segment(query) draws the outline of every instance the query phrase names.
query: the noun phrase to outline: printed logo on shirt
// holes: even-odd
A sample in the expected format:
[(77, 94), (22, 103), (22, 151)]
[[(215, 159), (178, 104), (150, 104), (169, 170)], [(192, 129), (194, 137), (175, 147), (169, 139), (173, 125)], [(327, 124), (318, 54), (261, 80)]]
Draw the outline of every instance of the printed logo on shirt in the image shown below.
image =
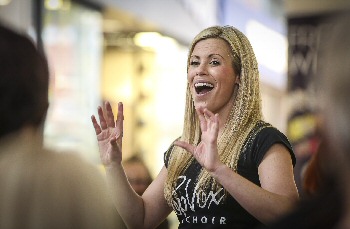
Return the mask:
[[(226, 217), (204, 216), (188, 216), (189, 211), (195, 212), (195, 207), (210, 209), (211, 205), (219, 205), (222, 201), (224, 197), (224, 189), (222, 188), (215, 192), (211, 189), (208, 193), (202, 190), (199, 190), (197, 184), (194, 189), (192, 194), (188, 186), (195, 186), (194, 182), (190, 179), (185, 176), (179, 176), (178, 180), (178, 184), (172, 194), (173, 196), (173, 206), (175, 211), (178, 216), (184, 216), (182, 223), (201, 223), (205, 224), (209, 223), (214, 224), (226, 224)], [(176, 192), (180, 189), (185, 193), (182, 195), (176, 195)]]
[(210, 217), (204, 216), (199, 217), (197, 216), (188, 216), (182, 220), (181, 223), (191, 223), (195, 224), (199, 223), (206, 224), (210, 223), (213, 224), (226, 224), (226, 219), (225, 217), (221, 217), (209, 216)]

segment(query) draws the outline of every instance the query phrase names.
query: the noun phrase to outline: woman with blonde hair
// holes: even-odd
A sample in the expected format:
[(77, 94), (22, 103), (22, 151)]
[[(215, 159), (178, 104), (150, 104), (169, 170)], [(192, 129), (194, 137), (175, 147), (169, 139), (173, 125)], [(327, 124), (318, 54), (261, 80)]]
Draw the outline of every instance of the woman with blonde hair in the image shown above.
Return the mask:
[(244, 34), (232, 26), (214, 26), (203, 30), (194, 39), (190, 47), (187, 64), (187, 89), (183, 133), (168, 149), (164, 157), (164, 166), (157, 177), (141, 197), (132, 192), (121, 165), (122, 153), (123, 107), (119, 102), (117, 120), (115, 121), (110, 104), (106, 102), (106, 112), (98, 107), (99, 123), (93, 115), (92, 120), (97, 136), (102, 162), (106, 168), (109, 186), (112, 190), (116, 207), (123, 219), (130, 228), (155, 228), (173, 209), (177, 215), (180, 223), (179, 228), (252, 228), (270, 221), (289, 211), (298, 199), (298, 192), (294, 182), (293, 169), (295, 158), (291, 145), (285, 135), (269, 124), (263, 121), (261, 108), (258, 65), (252, 47)]

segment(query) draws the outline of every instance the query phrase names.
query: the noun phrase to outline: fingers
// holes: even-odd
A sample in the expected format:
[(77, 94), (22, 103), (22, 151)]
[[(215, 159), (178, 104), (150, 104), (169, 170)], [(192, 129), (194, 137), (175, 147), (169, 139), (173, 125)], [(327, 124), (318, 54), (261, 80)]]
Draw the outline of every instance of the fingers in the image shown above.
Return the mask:
[(212, 138), (213, 136), (212, 141), (216, 141), (217, 137), (218, 137), (219, 127), (219, 116), (218, 114), (214, 114), (210, 111), (207, 109), (205, 109), (204, 112), (204, 116), (206, 117), (207, 123), (207, 129), (211, 134)]
[(97, 121), (94, 115), (92, 115), (91, 118), (95, 131), (96, 135), (100, 134), (102, 132), (101, 128), (97, 122)]
[(107, 129), (107, 123), (104, 117), (104, 114), (101, 106), (99, 106), (98, 109), (98, 114), (100, 122), (100, 125), (102, 130)]
[(101, 106), (98, 107), (98, 115), (100, 123), (98, 123), (96, 117), (93, 115), (91, 118), (93, 124), (97, 135), (101, 133), (101, 132), (109, 127), (113, 127), (112, 128), (116, 127), (117, 124), (119, 128), (122, 136), (123, 124), (123, 108), (122, 103), (118, 103), (118, 114), (116, 123), (114, 120), (114, 116), (111, 104), (107, 101), (104, 105), (105, 105), (105, 113)]
[(112, 146), (113, 147), (117, 146), (117, 139), (118, 138), (114, 137), (110, 139), (110, 143)]
[(218, 128), (219, 126), (219, 117), (218, 113), (215, 114), (208, 110), (209, 109), (204, 109), (204, 117), (206, 117), (206, 120), (209, 120), (209, 124), (207, 124), (211, 127), (209, 128)]
[(196, 147), (186, 142), (182, 141), (175, 141), (174, 144), (175, 145), (180, 147), (184, 149), (193, 154), (195, 151), (195, 149)]
[(204, 115), (203, 109), (202, 107), (198, 107), (200, 108), (196, 109), (197, 114), (199, 118), (201, 129), (202, 131), (206, 131), (207, 130), (206, 119)]
[(122, 143), (123, 131), (123, 123), (124, 119), (123, 110), (123, 103), (119, 102), (118, 105), (118, 110), (117, 119), (115, 123), (117, 129), (120, 134), (118, 138), (118, 144), (121, 144)]
[[(120, 151), (122, 150), (122, 146), (121, 144), (119, 145), (120, 144), (116, 142), (118, 142), (118, 138), (115, 136), (110, 139), (110, 143), (112, 147), (113, 150), (111, 151), (115, 152)], [(115, 157), (116, 156), (113, 152), (113, 154), (111, 154), (111, 157)], [(114, 159), (112, 158), (111, 158), (112, 160)]]
[(210, 128), (214, 128), (212, 127), (218, 128), (219, 126), (219, 119), (218, 114), (215, 114), (206, 108), (199, 107), (196, 111), (198, 115), (200, 122), (202, 132), (203, 131), (207, 131), (209, 127)]
[(123, 122), (124, 118), (123, 111), (123, 103), (119, 102), (118, 105), (118, 112), (117, 116), (116, 125), (117, 128), (120, 127), (118, 128), (123, 129)]
[(209, 110), (205, 108), (204, 110), (203, 108), (204, 118), (205, 116), (207, 120), (208, 119), (213, 120), (211, 119), (215, 116), (214, 113), (213, 113)]
[(213, 124), (212, 122), (211, 128), (214, 132), (215, 139), (216, 138), (218, 137), (219, 129), (219, 116), (220, 115), (216, 114), (212, 117), (213, 121)]
[(107, 126), (110, 127), (115, 127), (114, 115), (112, 109), (111, 104), (108, 102), (105, 103), (106, 112), (107, 120), (106, 119), (107, 123)]

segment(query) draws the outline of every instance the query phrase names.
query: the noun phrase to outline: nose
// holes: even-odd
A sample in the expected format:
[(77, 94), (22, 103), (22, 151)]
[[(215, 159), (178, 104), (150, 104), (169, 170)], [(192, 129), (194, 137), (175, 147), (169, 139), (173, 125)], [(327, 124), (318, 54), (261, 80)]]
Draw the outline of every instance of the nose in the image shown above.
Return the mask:
[(196, 71), (196, 76), (200, 76), (208, 74), (207, 73), (207, 71), (205, 63), (202, 63), (198, 65)]

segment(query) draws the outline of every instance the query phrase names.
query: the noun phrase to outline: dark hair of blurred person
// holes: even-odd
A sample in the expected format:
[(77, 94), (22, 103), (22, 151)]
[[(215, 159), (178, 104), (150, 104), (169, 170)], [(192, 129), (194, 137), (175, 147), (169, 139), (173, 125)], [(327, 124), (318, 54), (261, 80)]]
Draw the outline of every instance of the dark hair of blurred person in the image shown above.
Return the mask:
[(41, 229), (54, 228), (97, 229), (103, 228), (107, 229), (116, 228), (115, 216), (116, 212), (110, 201), (105, 181), (102, 175), (95, 166), (84, 160), (74, 153), (57, 153), (43, 148), (43, 126), (48, 106), (48, 93), (49, 71), (45, 56), (37, 50), (31, 39), (0, 24), (0, 160), (0, 229)]
[(49, 72), (47, 62), (45, 56), (37, 50), (32, 41), (26, 36), (21, 35), (0, 25), (0, 105), (0, 137), (19, 130), (26, 126), (30, 126), (36, 128), (43, 124), (48, 106), (48, 94)]
[(309, 172), (305, 174), (306, 190), (308, 191), (309, 197), (300, 202), (295, 211), (271, 225), (263, 228), (309, 229), (315, 228), (333, 228), (337, 229), (350, 228), (350, 134), (350, 108), (349, 104), (350, 92), (350, 67), (349, 63), (350, 55), (350, 32), (349, 27), (350, 15), (350, 11), (346, 11), (334, 16), (330, 22), (331, 27), (321, 35), (321, 41), (317, 85), (317, 91), (321, 121), (319, 125), (322, 143), (317, 154), (310, 163)]

